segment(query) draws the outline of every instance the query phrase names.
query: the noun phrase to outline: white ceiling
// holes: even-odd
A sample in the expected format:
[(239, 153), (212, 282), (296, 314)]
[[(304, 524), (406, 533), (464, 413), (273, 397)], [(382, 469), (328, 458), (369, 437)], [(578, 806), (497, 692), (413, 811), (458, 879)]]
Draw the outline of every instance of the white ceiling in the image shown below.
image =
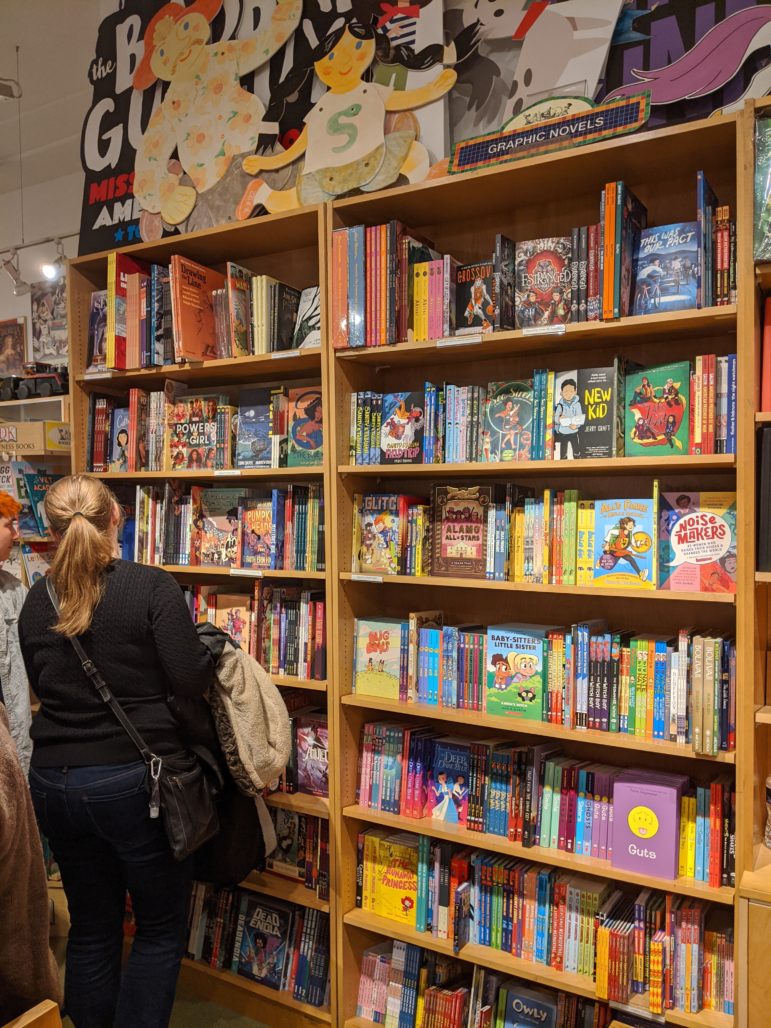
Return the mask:
[[(80, 134), (84, 116), (90, 104), (91, 88), (87, 73), (94, 50), (98, 25), (105, 12), (105, 0), (0, 0), (0, 78), (16, 78), (16, 44), (20, 47), (22, 165), (25, 187), (80, 171)], [(19, 189), (18, 103), (14, 101), (0, 101), (0, 194)]]

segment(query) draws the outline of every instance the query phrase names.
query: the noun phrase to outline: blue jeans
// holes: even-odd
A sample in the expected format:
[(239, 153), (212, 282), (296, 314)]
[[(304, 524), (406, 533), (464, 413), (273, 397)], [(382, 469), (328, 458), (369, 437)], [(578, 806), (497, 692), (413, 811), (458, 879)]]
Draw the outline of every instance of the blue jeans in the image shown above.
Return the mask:
[[(65, 1010), (77, 1028), (165, 1028), (169, 1023), (181, 959), (185, 948), (186, 923), (192, 876), (192, 858), (178, 863), (170, 851), (160, 819), (150, 820), (143, 762), (122, 765), (31, 769), (29, 777), (32, 799), (41, 831), (47, 837), (60, 869), (71, 920), (66, 959)], [(136, 924), (136, 934), (129, 959), (121, 974), (125, 893), (130, 893)]]

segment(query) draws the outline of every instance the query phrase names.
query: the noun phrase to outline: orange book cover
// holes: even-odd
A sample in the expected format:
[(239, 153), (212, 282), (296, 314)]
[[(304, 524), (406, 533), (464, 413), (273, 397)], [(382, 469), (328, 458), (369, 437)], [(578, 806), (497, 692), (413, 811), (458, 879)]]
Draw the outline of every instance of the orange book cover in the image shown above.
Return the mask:
[(605, 185), (605, 213), (603, 246), (604, 250), (603, 277), (603, 309), (602, 314), (603, 320), (613, 319), (614, 292), (616, 196), (617, 182), (610, 182)]
[(193, 361), (203, 361), (217, 358), (216, 329), (212, 295), (214, 290), (225, 288), (225, 275), (180, 255), (173, 255), (171, 259), (172, 279), (174, 294), (173, 312), (175, 351), (177, 357)]
[(763, 327), (762, 350), (761, 391), (760, 411), (771, 411), (771, 296), (765, 298)]

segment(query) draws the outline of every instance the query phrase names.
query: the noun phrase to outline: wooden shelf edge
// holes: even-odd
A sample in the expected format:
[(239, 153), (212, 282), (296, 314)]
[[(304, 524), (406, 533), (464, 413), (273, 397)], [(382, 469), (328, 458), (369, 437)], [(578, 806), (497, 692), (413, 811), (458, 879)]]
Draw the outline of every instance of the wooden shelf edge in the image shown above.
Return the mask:
[(313, 1006), (296, 1000), (288, 993), (282, 990), (274, 990), (229, 971), (212, 968), (201, 962), (183, 958), (183, 967), (208, 976), (235, 988), (249, 992), (269, 1001), (290, 1009), (323, 1023), (332, 1024), (331, 1011)]
[(617, 879), (622, 875), (624, 882), (731, 906), (734, 901), (734, 889), (726, 887), (712, 888), (706, 884), (685, 878), (667, 880), (614, 868), (610, 862), (540, 847), (525, 847), (493, 834), (471, 831), (429, 818), (415, 819), (366, 808), (356, 805), (343, 807), (343, 815), (348, 818), (365, 821), (450, 841), (463, 846), (469, 845), (535, 863), (573, 870), (603, 878)]
[(125, 472), (101, 472), (87, 471), (82, 473), (108, 481), (149, 481), (173, 479), (196, 481), (215, 481), (224, 486), (229, 483), (236, 486), (242, 481), (283, 479), (288, 478), (319, 478), (323, 476), (323, 467), (319, 466), (213, 470), (209, 469), (195, 470), (190, 469)]
[(310, 680), (297, 678), (293, 676), (279, 675), (271, 675), (272, 680), (277, 686), (323, 692), (327, 692), (327, 680)]
[(471, 474), (476, 475), (531, 475), (551, 473), (585, 474), (610, 473), (621, 471), (657, 471), (666, 472), (670, 469), (701, 471), (712, 469), (722, 470), (736, 468), (736, 457), (732, 453), (704, 456), (684, 455), (664, 459), (657, 457), (620, 457), (604, 459), (583, 459), (571, 461), (546, 460), (514, 462), (474, 462), (431, 464), (358, 465), (342, 464), (337, 467), (338, 474), (343, 475), (408, 478), (412, 476), (447, 477)]
[(169, 379), (189, 380), (206, 379), (224, 371), (235, 382), (251, 372), (276, 371), (277, 376), (283, 377), (288, 370), (308, 370), (321, 366), (323, 346), (301, 350), (290, 350), (251, 355), (247, 357), (225, 358), (202, 362), (185, 362), (178, 364), (142, 368), (110, 369), (90, 374), (82, 373), (74, 377), (76, 382), (97, 387), (106, 385)]
[(263, 872), (254, 871), (241, 883), (240, 887), (302, 906), (312, 908), (329, 914), (330, 908), (329, 902), (319, 899), (313, 889), (306, 888), (302, 880), (290, 878), (267, 870)]
[(236, 569), (216, 567), (180, 565), (155, 565), (174, 575), (187, 575), (201, 577), (220, 577), (248, 581), (266, 578), (274, 579), (289, 578), (313, 580), (323, 580), (327, 577), (325, 571), (292, 571), (261, 569), (262, 574), (254, 574), (245, 569)]
[(340, 580), (355, 582), (374, 582), (378, 584), (417, 585), (447, 588), (480, 589), (508, 592), (532, 592), (559, 595), (571, 595), (605, 597), (620, 599), (657, 599), (669, 601), (695, 603), (715, 603), (735, 605), (736, 599), (735, 594), (679, 592), (653, 589), (615, 589), (590, 586), (574, 586), (528, 583), (471, 578), (445, 578), (437, 576), (415, 576), (340, 572)]
[(764, 706), (757, 707), (755, 711), (755, 724), (764, 724), (771, 725), (771, 705), (762, 705)]
[(491, 715), (481, 712), (398, 701), (363, 695), (348, 694), (341, 696), (340, 701), (343, 706), (356, 707), (374, 711), (480, 726), (493, 730), (498, 730), (602, 746), (716, 763), (735, 764), (735, 751), (722, 751), (715, 756), (695, 753), (690, 747), (671, 742), (642, 739), (635, 736), (617, 733), (570, 729), (563, 726), (520, 718)]
[(276, 792), (264, 797), (266, 805), (291, 810), (304, 814), (329, 819), (329, 801), (328, 797), (322, 797), (301, 793), (286, 793)]
[(387, 365), (391, 363), (419, 361), (434, 353), (440, 359), (449, 352), (460, 353), (481, 359), (507, 352), (524, 354), (535, 350), (560, 348), (560, 341), (566, 337), (577, 337), (577, 341), (590, 337), (609, 343), (620, 338), (639, 335), (648, 337), (667, 338), (681, 332), (701, 331), (710, 327), (719, 328), (736, 321), (737, 304), (630, 317), (609, 321), (570, 323), (561, 331), (535, 333), (519, 329), (483, 334), (480, 342), (479, 336), (457, 336), (424, 341), (410, 340), (384, 346), (334, 350), (335, 357), (340, 360), (350, 360)]
[[(542, 964), (526, 961), (490, 947), (470, 943), (462, 947), (457, 955), (459, 959), (529, 981), (596, 1000), (596, 989), (593, 981), (585, 976), (555, 970)], [(410, 927), (359, 909), (355, 909), (343, 914), (344, 924), (373, 932), (447, 955), (453, 955), (453, 940), (439, 940), (429, 933), (420, 933)], [(733, 1018), (706, 1010), (694, 1013), (673, 1010), (665, 1012), (665, 1022), (697, 1028), (732, 1028)], [(640, 1014), (646, 1015), (645, 996), (636, 997), (632, 1005)]]

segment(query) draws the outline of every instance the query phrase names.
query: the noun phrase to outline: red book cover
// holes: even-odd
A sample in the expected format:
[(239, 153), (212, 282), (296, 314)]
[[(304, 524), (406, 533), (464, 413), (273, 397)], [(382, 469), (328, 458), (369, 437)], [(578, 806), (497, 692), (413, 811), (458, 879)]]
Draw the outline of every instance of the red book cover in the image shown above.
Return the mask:
[[(108, 304), (112, 304), (112, 311), (108, 310), (108, 326), (106, 344), (106, 367), (122, 370), (127, 368), (126, 336), (127, 332), (127, 276), (134, 273), (148, 273), (149, 269), (148, 264), (121, 253), (116, 253), (114, 261), (108, 261)], [(112, 274), (113, 263), (115, 270)]]
[(223, 274), (180, 255), (172, 255), (171, 260), (173, 303), (173, 324), (176, 358), (194, 361), (202, 361), (217, 358), (216, 329), (212, 294), (214, 289), (225, 289), (225, 278)]
[(694, 425), (694, 410), (696, 389), (695, 386), (695, 372), (692, 370), (690, 374), (689, 387), (689, 406), (688, 410), (689, 418), (689, 446), (688, 451), (689, 455), (694, 455), (696, 451), (695, 448)]

